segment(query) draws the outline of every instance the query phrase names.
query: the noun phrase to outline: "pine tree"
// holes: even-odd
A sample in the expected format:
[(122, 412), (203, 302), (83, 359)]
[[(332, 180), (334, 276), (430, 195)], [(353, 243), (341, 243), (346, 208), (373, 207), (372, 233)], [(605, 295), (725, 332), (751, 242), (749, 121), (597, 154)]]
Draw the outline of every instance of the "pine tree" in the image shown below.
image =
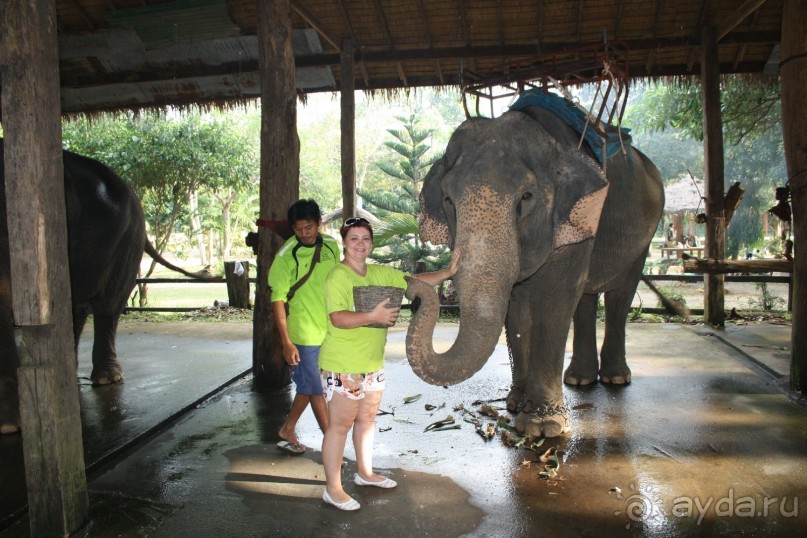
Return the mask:
[(429, 271), (444, 267), (450, 257), (445, 247), (425, 244), (421, 241), (416, 217), (420, 210), (419, 195), (424, 178), (433, 163), (442, 156), (432, 153), (430, 142), (434, 129), (420, 129), (416, 113), (411, 113), (407, 116), (395, 116), (402, 128), (387, 129), (390, 139), (383, 144), (392, 151), (391, 158), (376, 163), (377, 167), (393, 179), (391, 189), (383, 192), (360, 189), (358, 192), (369, 210), (381, 218), (382, 222), (375, 227), (375, 250), (372, 257), (379, 262), (392, 264), (407, 272)]

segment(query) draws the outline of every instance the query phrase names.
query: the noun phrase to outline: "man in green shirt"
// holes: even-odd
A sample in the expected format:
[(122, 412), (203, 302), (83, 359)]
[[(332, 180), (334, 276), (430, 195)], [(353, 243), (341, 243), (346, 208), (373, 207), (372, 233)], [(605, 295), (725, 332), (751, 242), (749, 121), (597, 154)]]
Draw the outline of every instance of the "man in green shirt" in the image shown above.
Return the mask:
[[(296, 393), (287, 419), (278, 432), (280, 439), (278, 447), (293, 453), (301, 453), (306, 450), (296, 437), (296, 425), (309, 402), (323, 434), (328, 426), (327, 409), (321, 384), (318, 363), (319, 350), (327, 329), (327, 315), (324, 302), (324, 282), (330, 270), (339, 260), (339, 250), (337, 242), (330, 236), (320, 234), (321, 214), (318, 206), (314, 200), (299, 200), (288, 209), (288, 222), (295, 235), (286, 241), (275, 257), (269, 272), (269, 281), (274, 314), (282, 343), (284, 359), (292, 370), (292, 379), (296, 386)], [(314, 256), (319, 251), (319, 261), (314, 264)]]

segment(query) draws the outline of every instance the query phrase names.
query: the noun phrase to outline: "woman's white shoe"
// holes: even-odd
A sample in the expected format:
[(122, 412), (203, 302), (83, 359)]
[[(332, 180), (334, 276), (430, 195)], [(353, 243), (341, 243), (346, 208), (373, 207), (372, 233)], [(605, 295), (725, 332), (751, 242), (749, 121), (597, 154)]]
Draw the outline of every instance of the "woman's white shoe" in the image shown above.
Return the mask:
[(353, 511), (358, 510), (361, 506), (359, 502), (352, 498), (344, 503), (338, 503), (332, 499), (326, 490), (325, 490), (322, 497), (323, 501), (327, 503), (332, 505), (341, 510), (348, 511)]
[(388, 489), (397, 487), (397, 482), (389, 478), (385, 478), (381, 481), (373, 482), (375, 481), (369, 481), (364, 479), (357, 473), (354, 478), (354, 484), (361, 486), (370, 486)]

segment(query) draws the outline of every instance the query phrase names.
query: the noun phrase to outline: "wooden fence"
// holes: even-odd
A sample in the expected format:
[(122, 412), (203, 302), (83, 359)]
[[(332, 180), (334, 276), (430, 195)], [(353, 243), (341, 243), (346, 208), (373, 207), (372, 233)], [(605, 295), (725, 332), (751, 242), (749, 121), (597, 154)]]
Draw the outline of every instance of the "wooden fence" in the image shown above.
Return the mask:
[[(792, 296), (792, 283), (791, 276), (776, 276), (758, 274), (754, 275), (725, 275), (725, 282), (776, 283), (784, 283), (788, 284), (787, 308), (790, 312)], [(137, 284), (206, 284), (215, 283), (226, 284), (227, 280), (223, 277), (204, 279), (170, 278), (137, 278)], [(693, 283), (702, 283), (704, 276), (699, 274), (670, 274), (668, 275), (644, 275), (653, 282), (661, 281)], [(195, 307), (127, 307), (124, 312), (187, 312), (209, 307), (209, 305)], [(664, 308), (650, 308), (642, 307), (642, 312), (657, 314), (667, 313)], [(440, 310), (449, 311), (458, 310), (458, 305), (442, 305)], [(690, 308), (690, 314), (695, 315), (703, 315), (703, 309)], [(256, 284), (256, 277), (242, 279), (250, 284)], [(239, 304), (233, 301), (231, 289), (228, 295), (230, 304)], [(410, 308), (410, 305), (405, 305), (401, 308)]]

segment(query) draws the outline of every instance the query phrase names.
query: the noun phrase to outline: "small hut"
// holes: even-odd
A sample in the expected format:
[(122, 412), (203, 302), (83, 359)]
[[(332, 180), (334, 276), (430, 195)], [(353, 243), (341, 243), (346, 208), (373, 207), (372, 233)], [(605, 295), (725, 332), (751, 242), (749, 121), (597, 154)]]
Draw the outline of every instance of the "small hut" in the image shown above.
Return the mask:
[(676, 232), (675, 241), (679, 243), (685, 244), (684, 238), (690, 236), (703, 237), (703, 225), (696, 224), (695, 219), (696, 213), (705, 212), (704, 196), (706, 192), (704, 180), (690, 176), (683, 176), (665, 186), (665, 204), (663, 222), (664, 230), (669, 222), (673, 223)]

